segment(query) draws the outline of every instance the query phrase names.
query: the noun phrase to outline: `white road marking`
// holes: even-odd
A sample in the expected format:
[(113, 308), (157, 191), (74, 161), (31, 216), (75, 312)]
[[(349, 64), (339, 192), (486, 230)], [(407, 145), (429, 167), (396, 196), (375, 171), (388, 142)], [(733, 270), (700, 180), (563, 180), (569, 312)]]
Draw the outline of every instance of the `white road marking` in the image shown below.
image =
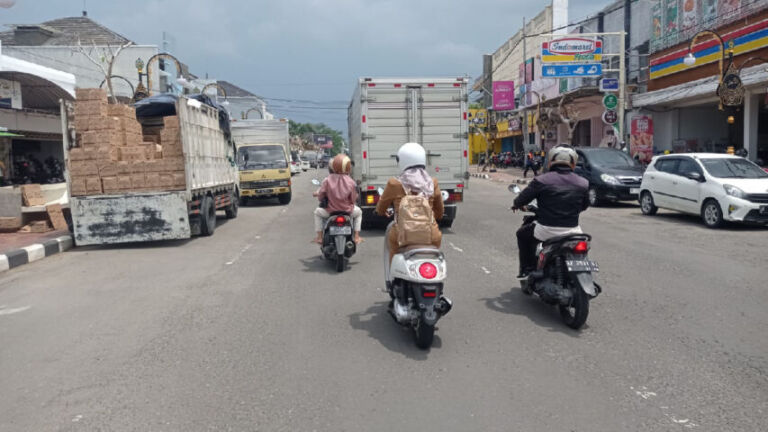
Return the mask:
[(451, 242), (449, 242), (449, 244), (451, 247), (453, 249), (459, 252), (462, 252), (463, 254), (463, 249), (460, 248), (456, 246)]
[(18, 308), (5, 309), (5, 305), (1, 305), (3, 306), (0, 306), (0, 316), (3, 315), (9, 315), (25, 311), (31, 308), (31, 306), (18, 307)]
[(489, 274), (491, 273), (487, 268), (483, 266), (483, 267), (480, 268), (485, 272), (485, 274)]
[(649, 399), (656, 396), (658, 395), (654, 392), (646, 391), (636, 391), (636, 394), (644, 399), (648, 400)]
[(241, 257), (251, 246), (252, 245), (248, 244), (237, 254), (237, 256), (230, 261), (225, 263), (225, 265), (231, 265), (240, 259)]
[(72, 422), (79, 422), (83, 417), (83, 415), (79, 415), (75, 416), (72, 420)]

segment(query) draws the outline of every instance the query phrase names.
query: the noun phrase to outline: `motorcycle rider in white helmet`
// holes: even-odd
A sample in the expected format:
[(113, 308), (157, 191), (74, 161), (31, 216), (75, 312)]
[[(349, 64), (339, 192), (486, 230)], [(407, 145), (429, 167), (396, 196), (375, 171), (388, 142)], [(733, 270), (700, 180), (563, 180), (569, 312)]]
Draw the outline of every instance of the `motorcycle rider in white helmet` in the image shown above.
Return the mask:
[(513, 210), (524, 210), (526, 205), (536, 199), (538, 208), (536, 221), (522, 226), (517, 232), (520, 268), (518, 278), (525, 279), (536, 267), (536, 247), (538, 243), (559, 236), (582, 233), (579, 223), (579, 214), (588, 208), (588, 181), (574, 172), (579, 155), (570, 146), (561, 144), (551, 149), (547, 157), (549, 171), (536, 177), (518, 196), (514, 201)]
[[(417, 143), (406, 143), (398, 149), (397, 158), (398, 166), (401, 172), (400, 176), (389, 179), (376, 207), (376, 212), (381, 216), (386, 216), (390, 206), (394, 206), (396, 216), (402, 199), (406, 194), (406, 190), (413, 195), (419, 194), (429, 199), (435, 222), (433, 223), (431, 236), (433, 247), (440, 248), (441, 242), (441, 234), (437, 222), (443, 217), (444, 207), (437, 179), (430, 176), (426, 170), (426, 153), (423, 147)], [(390, 231), (388, 240), (390, 256), (390, 261), (399, 249), (397, 225), (394, 225)]]

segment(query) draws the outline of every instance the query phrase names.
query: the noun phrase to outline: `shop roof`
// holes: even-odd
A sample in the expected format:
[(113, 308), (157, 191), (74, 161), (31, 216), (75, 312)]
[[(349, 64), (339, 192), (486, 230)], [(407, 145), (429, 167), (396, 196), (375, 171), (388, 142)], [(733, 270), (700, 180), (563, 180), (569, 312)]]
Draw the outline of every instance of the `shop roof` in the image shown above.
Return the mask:
[(85, 16), (79, 17), (68, 17), (47, 21), (40, 24), (10, 24), (11, 31), (0, 32), (0, 41), (7, 46), (76, 46), (79, 40), (84, 44), (109, 45), (122, 45), (131, 41), (123, 36), (96, 22)]

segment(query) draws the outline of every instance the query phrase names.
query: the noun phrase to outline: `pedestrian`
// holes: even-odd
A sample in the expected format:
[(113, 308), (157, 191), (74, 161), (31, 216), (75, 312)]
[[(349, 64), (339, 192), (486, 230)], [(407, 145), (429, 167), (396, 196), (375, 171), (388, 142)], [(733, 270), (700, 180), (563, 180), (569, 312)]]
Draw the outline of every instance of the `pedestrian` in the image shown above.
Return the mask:
[(614, 134), (614, 131), (611, 129), (607, 130), (605, 135), (601, 141), (599, 147), (604, 148), (616, 148), (618, 142), (617, 138)]
[(522, 173), (525, 179), (529, 170), (533, 170), (534, 177), (538, 175), (538, 168), (536, 158), (540, 157), (532, 152), (533, 151), (529, 151), (526, 156), (524, 172)]

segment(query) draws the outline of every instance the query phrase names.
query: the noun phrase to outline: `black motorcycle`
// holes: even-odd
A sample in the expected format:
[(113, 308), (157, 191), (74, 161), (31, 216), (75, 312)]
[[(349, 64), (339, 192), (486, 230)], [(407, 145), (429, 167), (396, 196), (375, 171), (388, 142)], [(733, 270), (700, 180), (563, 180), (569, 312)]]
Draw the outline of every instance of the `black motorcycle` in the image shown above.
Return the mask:
[[(549, 239), (539, 244), (536, 251), (538, 258), (536, 270), (530, 273), (526, 279), (520, 281), (522, 292), (527, 295), (537, 294), (541, 300), (548, 304), (558, 306), (562, 318), (565, 324), (574, 329), (580, 329), (587, 320), (590, 300), (596, 297), (602, 292), (602, 288), (593, 280), (593, 274), (599, 271), (598, 264), (587, 257), (592, 237), (588, 234), (572, 234)], [(535, 204), (531, 204), (520, 210), (532, 213), (523, 217), (523, 225), (533, 223), (536, 219), (538, 209)], [(509, 185), (509, 191), (519, 193), (521, 189), (516, 185)]]
[[(324, 257), (329, 260), (334, 261), (337, 272), (343, 272), (346, 267), (346, 262), (356, 251), (356, 244), (353, 239), (353, 224), (351, 215), (343, 212), (334, 212), (325, 220), (323, 231), (323, 239), (321, 247), (321, 251)], [(312, 179), (313, 184), (320, 185), (318, 180)]]

